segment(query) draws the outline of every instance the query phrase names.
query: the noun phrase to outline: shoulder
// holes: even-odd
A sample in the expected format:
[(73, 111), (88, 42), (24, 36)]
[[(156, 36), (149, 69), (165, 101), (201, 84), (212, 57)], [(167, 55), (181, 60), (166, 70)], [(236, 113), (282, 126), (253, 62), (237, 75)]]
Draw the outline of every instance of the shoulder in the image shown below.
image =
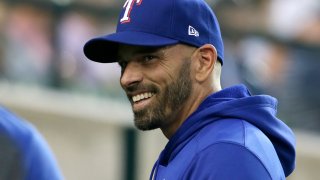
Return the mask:
[(183, 176), (187, 179), (239, 179), (256, 180), (254, 179), (268, 180), (272, 179), (269, 172), (259, 158), (253, 153), (245, 147), (239, 144), (231, 142), (218, 142), (211, 145), (204, 149), (195, 156)]
[(18, 135), (25, 136), (32, 134), (31, 132), (35, 131), (35, 128), (29, 123), (15, 114), (10, 111), (9, 110), (2, 107), (0, 107), (0, 132), (9, 136), (13, 137)]
[[(61, 174), (56, 161), (50, 148), (43, 136), (39, 132), (32, 124), (16, 115), (8, 110), (4, 108), (0, 107), (0, 138), (1, 136), (0, 146), (7, 145), (11, 146), (7, 146), (7, 151), (0, 151), (0, 157), (6, 157), (12, 155), (16, 155), (15, 165), (21, 167), (24, 172), (26, 179), (62, 179)], [(14, 166), (11, 167), (15, 170)], [(5, 173), (4, 171), (0, 173)]]
[[(197, 147), (192, 161), (186, 173), (189, 177), (192, 174), (197, 176), (204, 175), (210, 175), (210, 180), (212, 175), (219, 175), (219, 177), (225, 177), (241, 179), (237, 177), (243, 177), (246, 179), (273, 179), (273, 177), (283, 177), (282, 168), (277, 155), (271, 142), (263, 132), (253, 125), (243, 120), (237, 119), (223, 119), (210, 124), (201, 130), (194, 139), (193, 144)], [(209, 178), (204, 176), (203, 179), (207, 179)]]
[(0, 107), (0, 134), (7, 137), (9, 139), (14, 143), (21, 149), (19, 150), (27, 150), (35, 146), (43, 145), (42, 144), (43, 140), (39, 132), (38, 131), (32, 124), (20, 117), (8, 110), (2, 107)]
[(219, 120), (212, 123), (206, 126), (202, 129), (199, 132), (194, 138), (194, 142), (192, 143), (197, 143), (198, 151), (201, 151), (211, 145), (222, 142), (240, 145), (253, 152), (258, 151), (256, 146), (259, 145), (260, 148), (274, 150), (273, 146), (271, 142), (267, 136), (258, 128), (250, 123), (244, 120), (238, 119), (222, 119), (224, 120)]
[(224, 119), (222, 120), (218, 120), (213, 122), (202, 128), (194, 139), (197, 142), (198, 146), (198, 150), (200, 151), (208, 146), (209, 146), (218, 142), (230, 142), (245, 145), (246, 131), (247, 126), (245, 121), (236, 119)]

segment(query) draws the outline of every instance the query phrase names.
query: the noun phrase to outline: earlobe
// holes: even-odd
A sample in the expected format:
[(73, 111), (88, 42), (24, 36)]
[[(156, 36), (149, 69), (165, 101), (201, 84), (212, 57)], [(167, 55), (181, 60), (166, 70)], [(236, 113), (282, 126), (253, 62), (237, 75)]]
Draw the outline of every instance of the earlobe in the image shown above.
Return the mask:
[(206, 44), (197, 49), (197, 54), (196, 59), (197, 57), (196, 66), (196, 72), (195, 77), (198, 82), (203, 82), (210, 78), (215, 64), (217, 60), (217, 52), (214, 46), (210, 44)]

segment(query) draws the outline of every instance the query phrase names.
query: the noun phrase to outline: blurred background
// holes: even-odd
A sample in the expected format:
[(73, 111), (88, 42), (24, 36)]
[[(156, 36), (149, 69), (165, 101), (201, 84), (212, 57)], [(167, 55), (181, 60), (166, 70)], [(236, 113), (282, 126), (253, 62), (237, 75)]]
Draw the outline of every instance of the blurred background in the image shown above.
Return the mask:
[[(117, 0), (0, 0), (0, 104), (9, 108), (17, 114), (33, 123), (46, 138), (54, 152), (65, 177), (69, 180), (137, 180), (148, 179), (153, 163), (157, 158), (167, 141), (160, 131), (140, 132), (134, 129), (130, 107), (119, 85), (119, 68), (117, 64), (101, 64), (88, 61), (83, 54), (82, 47), (87, 40), (95, 36), (114, 32), (118, 14), (124, 2)], [(320, 0), (207, 0), (214, 10), (220, 22), (225, 45), (225, 64), (223, 68), (222, 83), (224, 87), (240, 83), (246, 84), (253, 94), (269, 94), (279, 99), (278, 116), (293, 129), (297, 137), (297, 169), (288, 179), (293, 180), (309, 180), (319, 179), (320, 155), (320, 35)]]

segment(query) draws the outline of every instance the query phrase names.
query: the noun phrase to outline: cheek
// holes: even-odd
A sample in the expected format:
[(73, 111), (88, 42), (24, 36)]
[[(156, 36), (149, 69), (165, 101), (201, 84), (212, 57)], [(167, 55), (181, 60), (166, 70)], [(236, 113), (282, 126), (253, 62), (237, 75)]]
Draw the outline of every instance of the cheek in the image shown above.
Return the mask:
[(160, 66), (161, 71), (159, 71), (159, 75), (160, 77), (160, 72), (163, 79), (165, 79), (169, 83), (175, 80), (176, 78), (177, 80), (178, 73), (180, 69), (178, 65), (176, 64), (178, 63), (172, 64), (174, 63), (169, 64), (171, 63), (161, 63)]
[(170, 84), (177, 78), (177, 74), (173, 68), (168, 66), (160, 65), (156, 68), (154, 68), (146, 74), (146, 78), (144, 79), (147, 79), (153, 83), (157, 84), (158, 85), (162, 88), (164, 88), (164, 86), (168, 86)]
[(175, 75), (166, 73), (154, 73), (154, 78), (150, 79), (152, 82), (153, 83), (160, 88), (160, 92), (166, 91), (164, 90), (168, 88), (168, 86), (171, 86), (174, 82), (176, 78), (175, 77), (174, 79)]

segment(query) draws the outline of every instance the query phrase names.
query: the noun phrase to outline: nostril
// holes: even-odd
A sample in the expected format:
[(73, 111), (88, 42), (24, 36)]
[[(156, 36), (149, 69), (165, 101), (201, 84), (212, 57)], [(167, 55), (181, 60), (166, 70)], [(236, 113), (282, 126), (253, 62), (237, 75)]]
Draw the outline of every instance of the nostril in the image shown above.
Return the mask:
[(139, 69), (127, 66), (125, 70), (123, 72), (120, 78), (120, 83), (123, 88), (127, 88), (128, 87), (136, 85), (134, 84), (138, 84), (142, 81), (143, 77), (142, 74), (139, 70)]
[(128, 93), (133, 93), (133, 92), (138, 90), (139, 88), (139, 83), (133, 83), (125, 87), (125, 91)]

